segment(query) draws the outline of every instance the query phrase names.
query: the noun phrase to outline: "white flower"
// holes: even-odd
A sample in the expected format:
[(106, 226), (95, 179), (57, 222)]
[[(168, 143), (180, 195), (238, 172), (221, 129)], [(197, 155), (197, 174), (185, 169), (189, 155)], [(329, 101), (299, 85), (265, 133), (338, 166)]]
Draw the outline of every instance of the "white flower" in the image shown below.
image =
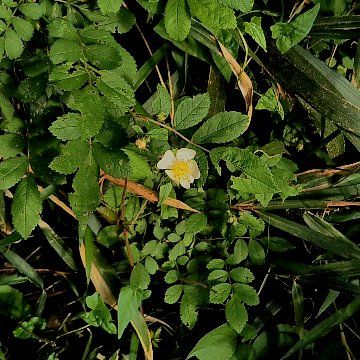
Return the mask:
[(176, 151), (175, 157), (171, 150), (167, 150), (161, 160), (157, 164), (158, 169), (165, 170), (166, 173), (178, 186), (179, 184), (188, 190), (190, 188), (190, 184), (194, 182), (194, 180), (200, 178), (200, 172), (197, 164), (195, 160), (192, 159), (196, 156), (196, 151), (186, 148), (182, 148)]

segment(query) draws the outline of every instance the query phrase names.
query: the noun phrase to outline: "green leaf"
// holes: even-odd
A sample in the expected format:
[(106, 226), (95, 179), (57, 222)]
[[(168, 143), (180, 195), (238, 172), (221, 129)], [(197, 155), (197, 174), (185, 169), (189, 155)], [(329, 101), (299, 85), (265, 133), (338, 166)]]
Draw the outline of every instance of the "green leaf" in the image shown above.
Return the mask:
[(246, 131), (250, 123), (249, 117), (238, 112), (233, 111), (231, 112), (227, 112), (219, 113), (215, 115), (204, 123), (194, 134), (192, 138), (193, 141), (200, 144), (207, 143), (224, 143), (229, 142), (233, 140), (238, 137)]
[(139, 289), (144, 290), (149, 286), (150, 282), (150, 276), (144, 265), (140, 263), (139, 263), (134, 266), (134, 267), (131, 273), (130, 280), (130, 286), (135, 289)]
[(293, 354), (324, 336), (337, 326), (342, 323), (358, 311), (360, 310), (360, 297), (357, 296), (350, 304), (343, 308), (336, 311), (329, 317), (320, 323), (310, 330), (306, 332), (303, 338), (298, 341), (282, 358), (283, 359), (289, 358)]
[(211, 281), (226, 281), (228, 277), (228, 272), (224, 270), (218, 269), (214, 270), (208, 275), (208, 280)]
[[(157, 87), (157, 91), (156, 93), (157, 97), (153, 100), (152, 105), (153, 114), (157, 115), (160, 114), (167, 116), (169, 115), (171, 108), (171, 99), (170, 95), (167, 90), (162, 85), (158, 84)], [(153, 129), (156, 130), (163, 130), (167, 131), (164, 129)], [(134, 87), (136, 88), (136, 84)]]
[(75, 261), (73, 255), (72, 250), (68, 247), (67, 247), (65, 243), (61, 238), (48, 224), (41, 220), (40, 219), (39, 225), (50, 245), (56, 252), (59, 256), (72, 270), (76, 271), (77, 269)]
[(21, 235), (25, 239), (27, 239), (40, 220), (40, 216), (42, 209), (42, 204), (40, 199), (40, 195), (33, 177), (29, 175), (21, 181), (17, 187), (15, 192), (14, 197), (12, 204), (11, 211), (13, 222), (14, 227)]
[(131, 169), (130, 165), (129, 158), (122, 150), (117, 150), (109, 149), (101, 145), (102, 144), (95, 143), (93, 147), (93, 152), (94, 156), (100, 167), (103, 170), (108, 174), (116, 178), (123, 178), (131, 176)]
[(32, 2), (28, 2), (28, 3), (20, 5), (19, 8), (20, 11), (27, 17), (33, 20), (38, 20), (42, 15), (43, 17), (43, 12), (42, 8), (39, 4)]
[(226, 261), (227, 264), (232, 265), (236, 265), (247, 258), (248, 254), (248, 247), (246, 243), (243, 239), (240, 239), (236, 241), (234, 248), (234, 253), (230, 255), (229, 256)]
[(14, 17), (12, 21), (12, 24), (15, 31), (20, 38), (25, 41), (28, 41), (32, 38), (34, 30), (33, 25), (28, 21), (22, 18), (18, 17)]
[(259, 242), (253, 239), (250, 239), (248, 248), (249, 250), (249, 256), (251, 260), (254, 264), (259, 265), (263, 264), (265, 260), (265, 253), (263, 248), (259, 243)]
[(39, 317), (32, 317), (29, 321), (25, 321), (20, 324), (13, 332), (14, 337), (22, 339), (29, 339), (33, 337), (35, 338), (35, 336), (31, 334), (35, 331), (33, 330), (39, 331), (44, 330), (46, 327), (46, 321), (43, 319)]
[(113, 70), (109, 71), (103, 70), (101, 72), (101, 76), (98, 82), (97, 81), (97, 86), (101, 93), (112, 103), (118, 108), (121, 113), (126, 113), (131, 107), (135, 105), (134, 91), (124, 78), (121, 75), (118, 70)]
[(264, 109), (273, 112), (278, 112), (282, 119), (284, 119), (284, 111), (282, 106), (280, 102), (277, 98), (273, 88), (269, 88), (266, 93), (262, 95), (261, 96), (257, 104), (255, 109), (259, 110), (263, 110)]
[(14, 114), (14, 109), (11, 103), (7, 97), (0, 91), (0, 108), (3, 115), (5, 119), (9, 121), (13, 120), (12, 122), (14, 122), (14, 120), (12, 119)]
[(255, 41), (257, 43), (266, 51), (266, 42), (265, 35), (262, 28), (261, 23), (261, 17), (253, 16), (255, 17), (252, 17), (250, 22), (245, 22), (244, 24), (245, 32), (251, 36)]
[(231, 270), (230, 270), (229, 274), (232, 279), (237, 282), (245, 283), (249, 283), (253, 281), (255, 278), (253, 274), (249, 269), (242, 267), (238, 267)]
[(196, 17), (202, 22), (206, 25), (213, 29), (233, 29), (237, 26), (236, 22), (236, 18), (234, 13), (232, 9), (226, 7), (221, 5), (218, 1), (206, 0), (188, 0), (189, 7), (192, 15)]
[(54, 159), (51, 163), (49, 167), (54, 170), (62, 174), (70, 174), (76, 171), (78, 167), (80, 167), (85, 161), (89, 153), (89, 144), (85, 141), (70, 141), (62, 147), (60, 155)]
[(121, 288), (118, 299), (118, 340), (122, 337), (124, 331), (137, 310), (140, 304), (136, 295), (135, 290), (128, 286)]
[(64, 64), (58, 65), (53, 69), (49, 76), (49, 81), (53, 82), (57, 86), (61, 89), (66, 91), (79, 89), (85, 84), (88, 79), (88, 75), (82, 67), (73, 66), (69, 64)]
[(225, 265), (225, 261), (221, 259), (212, 259), (206, 266), (206, 268), (210, 270), (223, 269)]
[(5, 49), (6, 53), (10, 60), (11, 59), (19, 58), (23, 51), (24, 47), (23, 43), (21, 39), (17, 33), (13, 30), (12, 29), (8, 29), (5, 34)]
[(174, 285), (172, 286), (166, 290), (165, 295), (164, 302), (168, 304), (172, 304), (176, 303), (179, 299), (183, 291), (183, 286), (181, 285)]
[(196, 299), (192, 298), (190, 295), (185, 293), (182, 298), (181, 300), (180, 307), (180, 317), (182, 322), (191, 329), (195, 324), (197, 320), (197, 316), (198, 316), (196, 304)]
[(16, 253), (8, 248), (4, 247), (0, 245), (0, 251), (4, 257), (8, 260), (19, 273), (23, 274), (35, 284), (41, 288), (45, 287), (44, 286), (44, 282), (40, 276), (32, 266), (25, 260)]
[(231, 285), (227, 283), (221, 283), (212, 287), (210, 291), (209, 299), (210, 303), (217, 304), (219, 304), (224, 303), (230, 294), (231, 290)]
[(171, 250), (169, 253), (169, 260), (171, 261), (175, 260), (179, 257), (185, 254), (186, 250), (185, 246), (183, 242), (184, 241), (179, 241), (179, 242), (175, 244), (175, 245)]
[(273, 214), (258, 211), (258, 213), (263, 220), (276, 227), (290, 234), (306, 241), (308, 241), (339, 256), (350, 259), (360, 259), (360, 248), (350, 241), (346, 240), (341, 237), (330, 237), (298, 223)]
[(55, 41), (52, 45), (50, 49), (50, 54), (49, 54), (51, 61), (55, 64), (59, 64), (64, 62), (68, 62), (72, 63), (80, 60), (82, 55), (82, 51), (80, 46), (77, 42), (66, 39), (60, 39)]
[(121, 59), (119, 53), (117, 49), (111, 46), (104, 44), (92, 44), (94, 45), (89, 45), (85, 47), (84, 53), (88, 61), (93, 65), (100, 69), (105, 70), (110, 70), (115, 68), (121, 65)]
[(232, 360), (236, 358), (237, 337), (237, 333), (229, 325), (225, 324), (218, 327), (207, 334), (199, 340), (186, 359), (191, 359), (189, 358), (195, 357), (201, 360), (213, 360), (215, 356), (219, 357), (221, 353), (221, 360)]
[(225, 311), (226, 319), (229, 324), (237, 333), (241, 333), (248, 320), (248, 315), (244, 305), (243, 304), (241, 300), (237, 294), (234, 294), (231, 298), (226, 304)]
[(25, 140), (21, 135), (13, 134), (7, 134), (3, 135), (0, 135), (0, 156), (4, 159), (6, 159), (10, 157), (13, 157), (21, 153), (25, 145)]
[(139, 155), (135, 152), (131, 150), (127, 149), (122, 149), (122, 150), (127, 156), (128, 157), (131, 170), (131, 174), (130, 179), (137, 181), (139, 180), (155, 178), (153, 172), (150, 167), (145, 158)]
[(48, 26), (49, 36), (55, 38), (59, 38), (77, 41), (78, 37), (77, 31), (69, 19), (60, 18), (56, 18), (52, 20)]
[(98, 5), (100, 9), (101, 13), (106, 14), (116, 13), (120, 8), (123, 2), (123, 0), (97, 0)]
[(257, 294), (255, 289), (249, 285), (245, 284), (240, 284), (238, 283), (234, 285), (234, 290), (236, 294), (239, 298), (242, 301), (246, 304), (251, 306), (260, 304), (259, 303), (259, 298)]
[(271, 27), (272, 35), (273, 39), (276, 39), (276, 44), (280, 51), (283, 53), (287, 52), (291, 48), (305, 38), (310, 31), (316, 18), (320, 8), (320, 5), (318, 4), (303, 14), (299, 16), (293, 21), (289, 23), (277, 23)]
[(82, 133), (80, 128), (81, 114), (69, 113), (59, 117), (52, 124), (49, 128), (50, 132), (60, 140), (75, 140), (82, 137)]
[(191, 19), (189, 10), (187, 4), (185, 0), (168, 0), (165, 9), (165, 26), (166, 30), (172, 39), (176, 41), (183, 41), (188, 35), (190, 30), (191, 24)]
[(100, 200), (100, 195), (98, 181), (99, 173), (99, 169), (97, 164), (94, 158), (89, 154), (84, 163), (79, 165), (79, 169), (74, 178), (72, 186), (73, 186), (74, 192), (69, 194), (69, 198), (71, 206), (74, 212), (78, 215), (96, 210)]
[(178, 130), (186, 129), (196, 125), (204, 119), (207, 115), (209, 111), (210, 107), (210, 96), (206, 93), (197, 95), (192, 98), (188, 98), (182, 101), (179, 105), (176, 111), (174, 119), (174, 127)]
[(166, 274), (164, 279), (167, 284), (170, 284), (176, 282), (178, 279), (178, 274), (176, 270), (171, 270), (166, 273), (168, 274)]
[(20, 156), (22, 157), (11, 158), (1, 162), (0, 165), (0, 190), (7, 190), (18, 182), (21, 181), (20, 180), (26, 172), (28, 167), (28, 159), (24, 156)]
[(159, 206), (162, 205), (162, 204), (167, 197), (169, 197), (170, 194), (173, 189), (173, 185), (171, 183), (167, 183), (165, 184), (160, 186), (159, 197), (159, 203), (158, 201)]
[(159, 266), (155, 259), (149, 256), (148, 255), (145, 259), (145, 267), (147, 271), (150, 275), (153, 275), (158, 271), (159, 267)]
[(112, 320), (110, 310), (106, 306), (99, 294), (96, 293), (86, 298), (86, 302), (87, 306), (92, 310), (86, 313), (81, 316), (83, 320), (84, 320), (89, 324), (98, 327), (100, 327), (106, 331), (111, 334), (116, 334), (116, 327)]
[(186, 221), (186, 226), (185, 233), (188, 234), (195, 234), (200, 232), (206, 227), (207, 223), (207, 219), (205, 215), (203, 214), (192, 214)]
[(15, 320), (19, 320), (24, 318), (30, 314), (31, 308), (23, 294), (18, 290), (7, 285), (0, 285), (0, 314), (2, 317), (9, 318)]

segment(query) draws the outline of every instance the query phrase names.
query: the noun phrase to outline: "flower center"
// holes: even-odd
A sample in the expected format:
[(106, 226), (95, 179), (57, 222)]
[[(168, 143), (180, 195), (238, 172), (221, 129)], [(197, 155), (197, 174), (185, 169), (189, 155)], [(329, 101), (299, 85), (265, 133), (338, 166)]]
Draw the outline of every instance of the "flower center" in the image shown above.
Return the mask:
[(190, 169), (189, 161), (183, 161), (177, 160), (179, 161), (176, 161), (171, 170), (176, 178), (179, 179), (185, 177), (187, 177), (190, 173), (191, 172)]

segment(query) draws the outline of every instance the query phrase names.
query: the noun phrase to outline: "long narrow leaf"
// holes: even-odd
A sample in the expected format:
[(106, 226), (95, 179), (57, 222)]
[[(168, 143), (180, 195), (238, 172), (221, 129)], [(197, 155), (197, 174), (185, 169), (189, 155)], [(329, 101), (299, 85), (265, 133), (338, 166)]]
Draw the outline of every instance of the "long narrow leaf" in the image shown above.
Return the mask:
[(360, 259), (360, 248), (357, 246), (349, 240), (341, 238), (330, 237), (318, 232), (298, 223), (273, 214), (261, 211), (257, 211), (257, 212), (261, 218), (271, 225), (276, 227), (292, 235), (302, 239), (344, 258), (351, 259)]

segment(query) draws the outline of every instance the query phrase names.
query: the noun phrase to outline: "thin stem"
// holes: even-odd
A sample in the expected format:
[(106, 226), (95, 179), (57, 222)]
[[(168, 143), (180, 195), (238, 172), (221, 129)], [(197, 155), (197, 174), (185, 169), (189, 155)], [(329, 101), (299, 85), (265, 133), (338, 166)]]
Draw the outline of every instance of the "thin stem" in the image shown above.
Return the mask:
[(141, 120), (141, 121), (145, 122), (149, 122), (159, 126), (168, 130), (172, 132), (176, 135), (180, 137), (184, 140), (190, 144), (199, 148), (208, 153), (211, 151), (195, 143), (180, 133), (176, 130), (169, 126), (151, 118), (140, 115), (133, 112), (130, 112), (131, 116), (135, 119)]

